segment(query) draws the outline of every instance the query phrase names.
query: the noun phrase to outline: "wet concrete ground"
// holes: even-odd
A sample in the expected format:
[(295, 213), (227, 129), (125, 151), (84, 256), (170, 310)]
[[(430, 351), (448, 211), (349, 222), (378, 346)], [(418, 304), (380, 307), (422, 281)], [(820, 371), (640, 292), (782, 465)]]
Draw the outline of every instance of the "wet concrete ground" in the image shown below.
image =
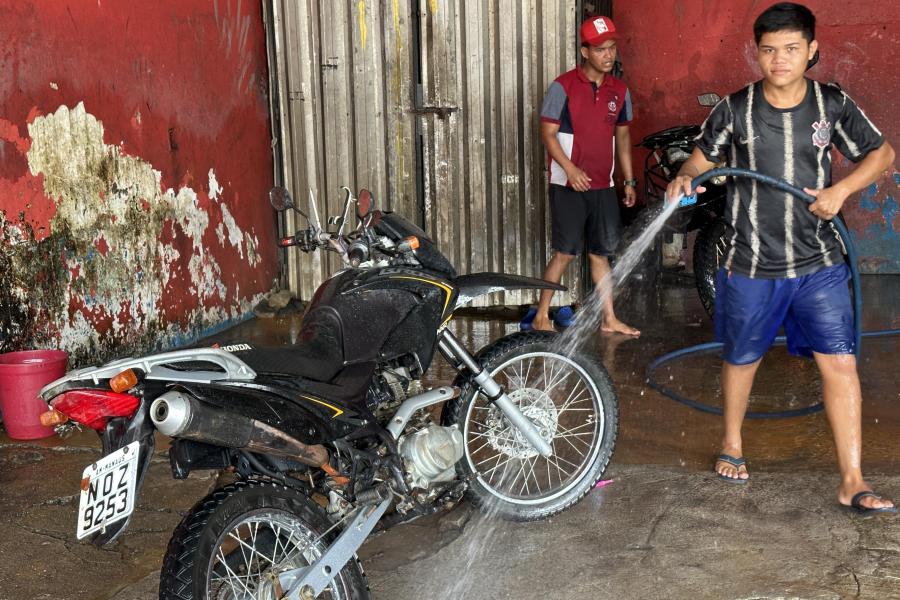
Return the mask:
[[(711, 339), (711, 325), (688, 282), (673, 279), (653, 294), (635, 291), (617, 301), (619, 315), (644, 331), (640, 339), (596, 336), (595, 347), (614, 380), (620, 400), (620, 434), (607, 477), (615, 481), (563, 514), (544, 523), (485, 522), (465, 504), (450, 513), (403, 525), (368, 541), (361, 553), (375, 598), (636, 598), (742, 599), (747, 598), (900, 598), (900, 517), (860, 518), (840, 510), (833, 497), (837, 483), (830, 433), (824, 415), (746, 422), (744, 447), (753, 477), (747, 486), (728, 485), (710, 476), (711, 462), (720, 438), (720, 418), (682, 406), (656, 393), (644, 383), (647, 362), (663, 353)], [(99, 550), (74, 540), (77, 490), (82, 469), (100, 455), (92, 432), (62, 441), (56, 439), (22, 442), (0, 437), (0, 599), (92, 599), (143, 600), (157, 597), (158, 570), (167, 539), (183, 513), (215, 484), (214, 474), (172, 481), (164, 453), (157, 456), (129, 532), (110, 548)], [(900, 392), (896, 363), (900, 337), (865, 339), (860, 367), (864, 399), (864, 470), (875, 489), (900, 500)], [(820, 400), (815, 366), (774, 348), (762, 363), (750, 410), (780, 410), (803, 407)], [(658, 370), (657, 378), (683, 394), (717, 405), (719, 359), (709, 355), (689, 358)], [(865, 329), (900, 327), (900, 276), (864, 277)], [(216, 336), (216, 341), (275, 344), (297, 334), (297, 318), (253, 320)], [(474, 349), (517, 328), (517, 320), (500, 310), (490, 319), (465, 316), (454, 321), (456, 333)], [(439, 358), (428, 377), (433, 383), (450, 381), (449, 370)]]

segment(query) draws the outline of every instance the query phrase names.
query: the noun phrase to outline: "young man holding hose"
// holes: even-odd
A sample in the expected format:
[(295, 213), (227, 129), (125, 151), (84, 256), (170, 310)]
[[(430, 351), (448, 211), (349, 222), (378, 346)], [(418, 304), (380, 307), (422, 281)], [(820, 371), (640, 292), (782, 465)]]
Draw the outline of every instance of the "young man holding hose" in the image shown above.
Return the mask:
[[(731, 227), (730, 246), (717, 279), (715, 313), (716, 339), (723, 343), (724, 438), (714, 468), (721, 480), (745, 484), (750, 477), (743, 455), (741, 428), (754, 378), (762, 357), (783, 325), (790, 353), (814, 358), (821, 372), (825, 408), (835, 443), (841, 482), (837, 492), (838, 503), (864, 513), (897, 511), (891, 502), (875, 494), (863, 478), (861, 467), (861, 392), (855, 356), (853, 313), (848, 285), (849, 271), (843, 259), (841, 241), (831, 221), (849, 196), (874, 182), (894, 161), (894, 150), (860, 108), (840, 88), (807, 79), (804, 74), (817, 51), (814, 16), (807, 7), (792, 3), (779, 3), (765, 10), (753, 25), (763, 79), (725, 98), (709, 113), (692, 155), (666, 190), (670, 202), (692, 193), (691, 180), (726, 158), (729, 166), (753, 170), (800, 187), (817, 199), (811, 204), (764, 183), (746, 178), (729, 178), (726, 217)], [(858, 166), (838, 183), (831, 180), (831, 150), (833, 146)]]

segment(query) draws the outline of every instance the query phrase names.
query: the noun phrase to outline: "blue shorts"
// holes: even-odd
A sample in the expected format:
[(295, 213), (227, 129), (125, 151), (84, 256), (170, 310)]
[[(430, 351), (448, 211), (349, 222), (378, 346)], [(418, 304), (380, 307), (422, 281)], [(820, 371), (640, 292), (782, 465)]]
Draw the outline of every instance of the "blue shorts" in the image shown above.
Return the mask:
[(822, 269), (814, 273), (790, 279), (754, 279), (721, 269), (717, 274), (714, 321), (716, 341), (723, 343), (723, 360), (734, 365), (750, 364), (760, 359), (772, 344), (780, 328), (784, 327), (789, 353), (812, 358), (812, 352), (824, 354), (852, 354), (855, 350), (854, 318), (848, 282), (850, 275), (846, 263)]

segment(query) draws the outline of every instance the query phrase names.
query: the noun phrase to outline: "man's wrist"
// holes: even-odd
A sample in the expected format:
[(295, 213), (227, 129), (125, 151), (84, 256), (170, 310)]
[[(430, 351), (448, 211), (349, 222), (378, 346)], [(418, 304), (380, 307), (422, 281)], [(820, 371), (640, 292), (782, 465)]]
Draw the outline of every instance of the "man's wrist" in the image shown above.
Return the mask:
[[(692, 165), (685, 163), (681, 168), (675, 177), (689, 177), (693, 178), (700, 175), (700, 170), (696, 167)], [(688, 172), (693, 170), (693, 173)]]
[(623, 185), (627, 187), (636, 187), (637, 185), (637, 180), (633, 178), (628, 178), (623, 181)]
[(832, 188), (839, 194), (843, 202), (854, 192), (846, 186), (843, 181), (833, 184)]

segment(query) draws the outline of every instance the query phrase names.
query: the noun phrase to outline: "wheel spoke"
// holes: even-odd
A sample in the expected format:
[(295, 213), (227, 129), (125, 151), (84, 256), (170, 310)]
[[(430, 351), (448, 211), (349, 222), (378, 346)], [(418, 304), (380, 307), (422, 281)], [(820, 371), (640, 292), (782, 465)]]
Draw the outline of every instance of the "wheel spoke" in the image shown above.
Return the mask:
[[(487, 475), (494, 471), (499, 467), (504, 465), (515, 459), (515, 457), (509, 457), (504, 461), (500, 463), (499, 463), (490, 469), (489, 471), (482, 473), (482, 476)], [(498, 455), (498, 457), (502, 457), (504, 455)]]
[(551, 440), (551, 446), (553, 450), (553, 454), (547, 458), (548, 468), (551, 463), (556, 467), (559, 478), (560, 484), (562, 483), (563, 479), (562, 474), (563, 472), (559, 465), (556, 461), (552, 460), (553, 456), (557, 456), (558, 454), (555, 443), (555, 438)]
[(577, 470), (578, 469), (580, 465), (577, 464), (570, 461), (566, 459), (561, 456), (555, 456), (556, 459), (573, 467)]
[(248, 596), (253, 596), (247, 585), (241, 580), (240, 576), (233, 571), (228, 564), (220, 545), (218, 551), (218, 555), (221, 563), (230, 575), (229, 579), (227, 580), (234, 594), (235, 598), (237, 598), (237, 591), (232, 583), (235, 579), (243, 587)]
[(481, 461), (475, 465), (477, 467), (491, 460), (498, 460), (505, 456), (504, 454), (498, 452), (488, 458), (485, 459)]
[[(562, 439), (577, 452), (582, 456), (583, 456), (583, 454), (581, 450), (573, 444), (567, 436), (559, 436), (559, 439)], [(589, 449), (590, 448), (590, 444), (588, 444)]]
[[(572, 475), (566, 470), (565, 470), (560, 466), (558, 461), (553, 457), (548, 457), (547, 460), (553, 463), (557, 468), (558, 472), (562, 475), (564, 474), (566, 480)], [(561, 476), (560, 479), (561, 483), (564, 479)], [(567, 460), (562, 462), (568, 462)], [(558, 458), (560, 457), (555, 457)], [(573, 463), (568, 463), (571, 464)]]
[[(228, 537), (234, 539), (238, 544), (238, 548), (240, 549), (244, 559), (244, 565), (249, 576), (250, 573), (250, 563), (252, 562), (252, 558), (255, 551), (254, 547), (248, 544), (239, 537), (235, 535), (233, 531), (228, 533)], [(244, 551), (245, 547), (249, 549), (251, 553), (248, 560), (247, 555)]]
[[(563, 376), (556, 380), (551, 381), (543, 391), (549, 397), (551, 397), (551, 393), (554, 388), (558, 385), (564, 381), (574, 373), (570, 372), (564, 376)], [(564, 369), (560, 369), (560, 373), (564, 373)]]
[[(566, 400), (561, 407), (558, 408), (558, 411), (561, 412), (568, 410), (570, 405), (576, 402), (572, 398), (575, 393), (578, 389), (579, 385), (583, 385), (583, 381), (579, 378)], [(584, 391), (587, 391), (586, 387)]]
[(539, 496), (542, 492), (538, 478), (537, 478), (535, 466), (536, 466), (538, 460), (538, 456), (536, 456), (531, 459), (531, 462), (529, 472), (534, 481), (537, 492)]
[[(254, 522), (252, 528), (250, 528), (252, 532), (251, 537), (252, 535), (253, 545), (254, 551), (257, 556), (256, 558), (257, 574), (260, 580), (262, 577), (262, 567), (260, 563), (260, 558), (262, 555), (257, 548), (258, 548), (257, 541), (259, 530), (259, 522)], [(250, 565), (248, 565), (247, 568), (248, 574), (250, 571)]]
[(519, 474), (522, 474), (522, 486), (519, 491), (519, 494), (521, 494), (523, 490), (530, 495), (530, 490), (528, 486), (528, 479), (527, 474), (525, 471), (525, 467), (527, 464), (527, 459), (520, 459), (521, 464), (519, 470), (516, 475), (514, 482), (518, 480)]
[(594, 428), (595, 423), (583, 423), (583, 424), (567, 429), (562, 427), (558, 428), (555, 436), (562, 436), (566, 435), (573, 434), (579, 430), (588, 427)]
[(529, 376), (531, 372), (531, 368), (534, 362), (534, 358), (533, 357), (528, 360), (528, 365), (525, 376), (525, 383), (527, 384)]

